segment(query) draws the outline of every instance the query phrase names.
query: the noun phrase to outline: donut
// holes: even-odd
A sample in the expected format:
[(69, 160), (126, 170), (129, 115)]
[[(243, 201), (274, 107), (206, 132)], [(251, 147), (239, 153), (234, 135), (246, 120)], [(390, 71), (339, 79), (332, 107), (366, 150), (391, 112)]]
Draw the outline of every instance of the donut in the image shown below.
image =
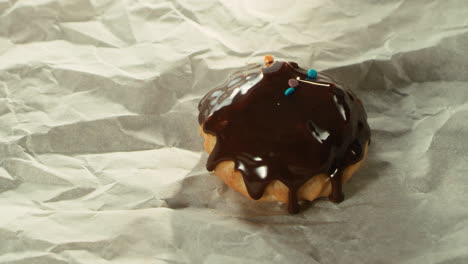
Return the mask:
[(342, 185), (359, 169), (366, 159), (371, 135), (366, 113), (362, 101), (350, 90), (339, 84), (330, 77), (313, 69), (305, 70), (295, 62), (275, 61), (271, 54), (264, 57), (264, 64), (251, 64), (234, 73), (226, 82), (206, 94), (200, 101), (198, 107), (199, 131), (204, 140), (204, 148), (209, 155), (206, 166), (207, 170), (212, 172), (234, 190), (253, 200), (287, 203), (289, 213), (294, 214), (300, 211), (299, 201), (307, 200), (312, 201), (320, 197), (328, 197), (330, 201), (338, 203), (344, 200)]

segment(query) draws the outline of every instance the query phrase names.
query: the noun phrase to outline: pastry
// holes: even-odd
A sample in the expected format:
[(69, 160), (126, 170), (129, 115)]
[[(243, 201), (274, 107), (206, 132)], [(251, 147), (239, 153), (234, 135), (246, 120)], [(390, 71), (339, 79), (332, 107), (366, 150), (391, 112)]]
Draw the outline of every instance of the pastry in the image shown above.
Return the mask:
[(268, 54), (265, 58), (265, 65), (257, 64), (248, 66), (234, 74), (221, 86), (212, 90), (202, 98), (199, 104), (199, 115), (200, 133), (204, 139), (205, 150), (210, 154), (207, 163), (207, 170), (212, 171), (233, 189), (254, 200), (288, 203), (288, 212), (293, 213), (299, 212), (299, 201), (306, 200), (311, 201), (319, 197), (327, 197), (334, 202), (341, 202), (344, 198), (342, 186), (358, 169), (364, 163), (370, 141), (370, 130), (363, 104), (352, 91), (344, 88), (328, 76), (311, 69), (307, 70), (303, 69), (293, 62), (276, 61)]

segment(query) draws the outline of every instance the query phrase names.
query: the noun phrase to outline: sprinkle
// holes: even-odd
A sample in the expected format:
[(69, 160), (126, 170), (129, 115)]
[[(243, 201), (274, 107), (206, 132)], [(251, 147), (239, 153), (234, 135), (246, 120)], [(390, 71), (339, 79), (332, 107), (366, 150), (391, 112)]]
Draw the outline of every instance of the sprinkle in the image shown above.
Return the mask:
[(272, 65), (274, 61), (274, 57), (272, 55), (268, 54), (264, 56), (264, 62), (267, 67), (271, 65), (271, 63)]
[(330, 87), (330, 84), (316, 82), (301, 80), (298, 76), (297, 79), (298, 81), (312, 84), (320, 86), (329, 87)]
[(317, 71), (313, 69), (309, 69), (307, 73), (308, 77), (308, 78), (315, 79), (316, 79), (317, 75)]
[(284, 95), (287, 96), (291, 95), (295, 92), (295, 88), (291, 87), (289, 87), (289, 88), (285, 90)]
[(297, 87), (299, 84), (297, 80), (295, 79), (289, 79), (288, 84), (290, 87)]

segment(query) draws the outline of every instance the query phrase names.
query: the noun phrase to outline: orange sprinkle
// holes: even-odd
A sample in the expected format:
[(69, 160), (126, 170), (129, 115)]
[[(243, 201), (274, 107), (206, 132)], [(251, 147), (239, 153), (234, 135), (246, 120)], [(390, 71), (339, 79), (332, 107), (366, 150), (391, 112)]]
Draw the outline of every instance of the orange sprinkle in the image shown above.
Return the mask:
[(264, 60), (265, 64), (267, 67), (271, 65), (271, 63), (272, 65), (274, 61), (274, 57), (272, 55), (268, 54), (264, 56)]

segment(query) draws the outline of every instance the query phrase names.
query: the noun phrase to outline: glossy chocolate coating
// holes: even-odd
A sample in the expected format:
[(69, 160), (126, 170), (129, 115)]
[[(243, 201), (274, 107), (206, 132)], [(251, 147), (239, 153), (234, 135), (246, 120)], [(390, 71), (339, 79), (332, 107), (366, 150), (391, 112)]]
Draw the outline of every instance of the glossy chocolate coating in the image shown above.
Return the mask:
[[(332, 185), (332, 192), (329, 198), (335, 202), (341, 202), (344, 198), (341, 188), (343, 170), (348, 166), (361, 160), (365, 146), (370, 140), (370, 129), (367, 122), (367, 117), (361, 101), (349, 90), (343, 89), (329, 77), (319, 73), (316, 80), (307, 82), (307, 72), (292, 62), (275, 62), (269, 67), (264, 68), (260, 65), (252, 65), (236, 73), (224, 85), (209, 92), (199, 103), (199, 122), (203, 127), (204, 131), (217, 137), (216, 144), (207, 162), (207, 170), (212, 171), (220, 161), (234, 160), (236, 170), (241, 172), (249, 194), (254, 199), (260, 199), (267, 185), (274, 180), (279, 180), (289, 188), (289, 213), (297, 213), (299, 209), (297, 198), (297, 190), (313, 176), (322, 173), (328, 174)], [(283, 93), (289, 88), (288, 81), (297, 77), (301, 80), (294, 93), (288, 96)]]

